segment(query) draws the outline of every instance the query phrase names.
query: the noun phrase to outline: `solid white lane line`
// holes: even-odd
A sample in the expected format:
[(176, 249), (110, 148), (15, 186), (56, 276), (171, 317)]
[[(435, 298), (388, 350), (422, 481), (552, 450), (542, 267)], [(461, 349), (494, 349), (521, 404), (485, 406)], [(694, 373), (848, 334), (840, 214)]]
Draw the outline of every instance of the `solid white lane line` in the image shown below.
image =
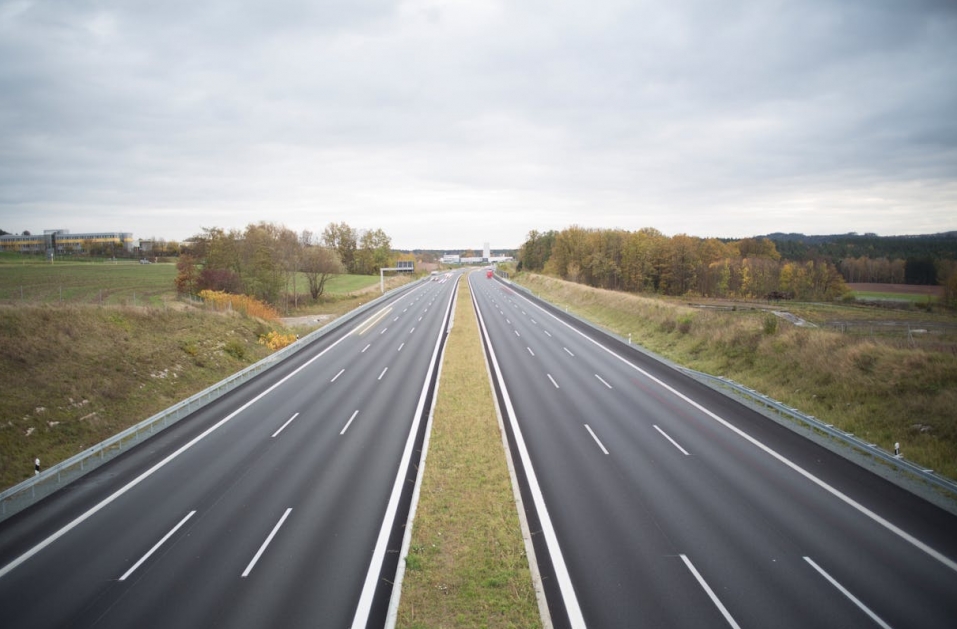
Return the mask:
[(675, 447), (685, 455), (690, 457), (690, 453), (688, 452), (658, 426), (654, 424), (654, 428), (663, 436)]
[(555, 388), (560, 388), (556, 381), (554, 379), (550, 374), (546, 374), (549, 380), (551, 381)]
[(730, 615), (728, 611), (721, 602), (685, 554), (680, 554), (681, 558), (715, 605), (724, 617), (728, 624), (735, 629), (740, 629), (740, 627)]
[(574, 357), (574, 355), (567, 347), (563, 347), (564, 351), (568, 353), (571, 357)]
[(362, 349), (360, 353), (365, 353), (371, 346), (371, 344), (368, 344)]
[(180, 528), (196, 513), (196, 510), (191, 511), (161, 539), (142, 557), (119, 578), (119, 581), (124, 581), (157, 550)]
[(377, 380), (381, 380), (385, 374), (388, 370), (388, 367), (385, 367), (377, 379)]
[(535, 355), (533, 351), (530, 347), (527, 347), (527, 349), (531, 355), (532, 356), (534, 357)]
[(290, 417), (275, 433), (273, 433), (271, 437), (274, 438), (282, 432), (292, 421), (298, 417), (299, 413), (297, 412)]
[[(398, 508), (400, 495), (407, 482), (404, 470), (408, 469), (415, 445), (415, 439), (422, 417), (428, 391), (433, 380), (432, 376), (427, 376), (423, 383), (416, 409), (413, 415), (412, 424), (404, 448), (393, 487), (365, 579), (351, 627), (355, 629), (365, 629), (371, 611), (373, 598), (379, 579), (384, 559), (388, 550), (388, 543)], [(431, 360), (426, 373), (432, 375), (439, 357), (439, 353), (445, 333), (443, 329), (436, 338)], [(454, 290), (446, 308), (443, 320), (450, 320), (450, 313), (453, 309), (456, 294)]]
[[(531, 496), (540, 520), (541, 533), (544, 538), (552, 562), (555, 575), (568, 618), (569, 624), (573, 629), (585, 629), (585, 623), (564, 557), (539, 484), (516, 414), (493, 347), (491, 345), (485, 321), (477, 301), (473, 298), (476, 314), (482, 335), (486, 341), (488, 356), (491, 366), (491, 371), (500, 388), (505, 407), (504, 414), (511, 426), (522, 467), (525, 471)], [(543, 607), (547, 612), (547, 604)]]
[(345, 425), (343, 429), (341, 430), (340, 435), (344, 435), (344, 434), (347, 430), (353, 421), (356, 417), (359, 411), (357, 409), (352, 415)]
[(244, 571), (241, 576), (244, 578), (248, 576), (282, 525), (292, 510), (292, 507), (288, 508), (272, 530)]
[(808, 563), (846, 597), (858, 607), (873, 620), (876, 624), (884, 629), (891, 629), (890, 625), (885, 622), (845, 588), (822, 568), (818, 565), (808, 556), (802, 558)]
[(599, 375), (595, 373), (595, 377), (603, 384), (609, 389), (610, 389), (614, 388)]
[(261, 399), (285, 383), (342, 342), (351, 335), (345, 335), (339, 339), (258, 395), (238, 408), (141, 474), (118, 490), (113, 493), (14, 560), (0, 569), (0, 579), (5, 575), (110, 504), (206, 437)]
[(338, 378), (340, 376), (344, 373), (345, 369), (343, 368), (329, 381), (331, 382), (335, 382)]
[(603, 444), (588, 424), (584, 424), (585, 428), (587, 429), (591, 436), (600, 448), (605, 455), (610, 454)]
[(542, 310), (546, 314), (569, 329), (652, 381), (734, 433), (828, 493), (923, 552), (957, 573), (957, 562), (943, 554), (824, 481), (799, 465), (723, 418), (654, 376), (608, 347), (550, 313)]
[(403, 341), (398, 347), (397, 351), (401, 351), (402, 347), (403, 348), (405, 344)]

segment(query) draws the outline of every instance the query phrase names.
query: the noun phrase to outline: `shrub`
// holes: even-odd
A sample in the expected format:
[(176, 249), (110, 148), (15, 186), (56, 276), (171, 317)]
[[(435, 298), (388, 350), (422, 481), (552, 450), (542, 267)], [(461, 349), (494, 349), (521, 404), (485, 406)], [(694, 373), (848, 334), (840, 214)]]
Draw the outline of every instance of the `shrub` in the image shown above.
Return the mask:
[(677, 328), (680, 333), (685, 334), (689, 333), (691, 331), (692, 325), (693, 320), (691, 316), (683, 316), (678, 319), (677, 324)]
[(267, 334), (259, 337), (259, 343), (266, 346), (271, 350), (276, 350), (281, 349), (291, 344), (297, 340), (296, 334), (282, 334), (276, 331), (271, 331)]
[(244, 360), (246, 357), (246, 348), (244, 344), (238, 340), (232, 339), (225, 344), (224, 348), (224, 352), (232, 356), (238, 360)]
[(246, 295), (229, 294), (224, 292), (218, 291), (202, 290), (198, 296), (217, 310), (224, 310), (231, 309), (251, 317), (256, 317), (272, 321), (278, 320), (280, 316), (278, 312), (266, 303)]
[(775, 334), (778, 328), (778, 317), (772, 314), (767, 314), (764, 319), (763, 326), (763, 330), (766, 335), (771, 335)]

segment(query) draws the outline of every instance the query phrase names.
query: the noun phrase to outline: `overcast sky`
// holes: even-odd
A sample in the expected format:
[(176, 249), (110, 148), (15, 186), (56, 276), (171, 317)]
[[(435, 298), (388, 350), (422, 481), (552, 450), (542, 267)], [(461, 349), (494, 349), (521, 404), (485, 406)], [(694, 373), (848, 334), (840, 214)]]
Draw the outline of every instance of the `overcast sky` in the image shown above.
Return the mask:
[(59, 228), (75, 231), (130, 231), (138, 238), (184, 239), (208, 227), (238, 228), (263, 220), (319, 232), (332, 221), (385, 230), (396, 248), (517, 248), (531, 229), (654, 227), (669, 235), (742, 237), (772, 232), (913, 234), (957, 230), (957, 2), (950, 0), (571, 1), (207, 0), (0, 0), (0, 228), (13, 233)]

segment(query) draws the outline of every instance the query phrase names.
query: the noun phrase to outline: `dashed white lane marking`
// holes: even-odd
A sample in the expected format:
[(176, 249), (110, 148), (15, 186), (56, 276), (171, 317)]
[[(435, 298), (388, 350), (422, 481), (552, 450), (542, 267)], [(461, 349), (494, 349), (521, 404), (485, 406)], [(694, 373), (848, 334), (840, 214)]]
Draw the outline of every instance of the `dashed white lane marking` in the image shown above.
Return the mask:
[(298, 417), (299, 413), (297, 412), (290, 417), (280, 428), (271, 435), (271, 438), (275, 438), (277, 436), (294, 420)]
[(382, 380), (382, 379), (388, 370), (388, 367), (385, 367), (377, 379), (378, 380)]
[(686, 555), (682, 554), (680, 556), (688, 568), (723, 616), (730, 626), (736, 629), (740, 629), (740, 627), (735, 621), (707, 583), (699, 573)]
[(572, 357), (576, 356), (566, 347), (563, 347), (564, 351), (567, 353)]
[(401, 351), (405, 344), (403, 341), (398, 347), (397, 351)]
[(119, 578), (119, 581), (124, 581), (157, 550), (180, 528), (196, 513), (196, 510), (191, 511), (161, 539), (142, 557)]
[(552, 336), (547, 330), (543, 330), (543, 331), (548, 337), (552, 337)]
[(292, 510), (292, 507), (288, 508), (272, 530), (244, 571), (241, 576), (244, 578), (248, 576), (278, 531)]
[(330, 381), (330, 382), (334, 382), (344, 373), (345, 369), (343, 367)]
[(560, 388), (556, 381), (554, 379), (550, 374), (546, 374), (548, 378), (554, 386), (556, 389)]
[(595, 377), (603, 384), (609, 389), (610, 389), (614, 388), (599, 375), (595, 373)]
[(533, 351), (530, 347), (527, 347), (527, 349), (531, 355), (532, 356), (534, 357), (535, 355)]
[(521, 335), (519, 331), (518, 330), (514, 330), (515, 334), (520, 337), (521, 337)]
[(690, 457), (690, 453), (688, 452), (658, 426), (654, 424), (654, 428), (671, 443), (671, 444), (685, 455)]
[(822, 568), (815, 563), (809, 556), (803, 556), (804, 560), (808, 563), (846, 597), (850, 600), (872, 619), (876, 624), (884, 629), (891, 629), (891, 627), (845, 588)]
[(610, 454), (603, 444), (588, 424), (583, 424), (588, 431), (591, 436), (600, 448), (605, 455)]
[(356, 417), (359, 411), (357, 409), (352, 415), (343, 428), (340, 433), (340, 435), (344, 435), (344, 434), (350, 426), (353, 421)]
[(365, 353), (371, 346), (371, 344), (368, 344), (362, 349), (360, 353)]

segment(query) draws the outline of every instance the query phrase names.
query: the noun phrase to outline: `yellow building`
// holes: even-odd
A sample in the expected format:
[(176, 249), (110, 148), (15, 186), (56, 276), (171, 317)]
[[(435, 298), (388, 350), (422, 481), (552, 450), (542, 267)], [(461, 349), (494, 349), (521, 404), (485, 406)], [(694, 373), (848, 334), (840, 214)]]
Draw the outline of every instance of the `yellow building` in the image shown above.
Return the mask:
[(131, 233), (116, 232), (81, 233), (72, 234), (67, 230), (47, 230), (41, 235), (0, 235), (0, 251), (9, 252), (40, 254), (88, 253), (95, 250), (106, 252), (117, 252), (121, 250), (127, 252), (133, 252), (135, 244)]

